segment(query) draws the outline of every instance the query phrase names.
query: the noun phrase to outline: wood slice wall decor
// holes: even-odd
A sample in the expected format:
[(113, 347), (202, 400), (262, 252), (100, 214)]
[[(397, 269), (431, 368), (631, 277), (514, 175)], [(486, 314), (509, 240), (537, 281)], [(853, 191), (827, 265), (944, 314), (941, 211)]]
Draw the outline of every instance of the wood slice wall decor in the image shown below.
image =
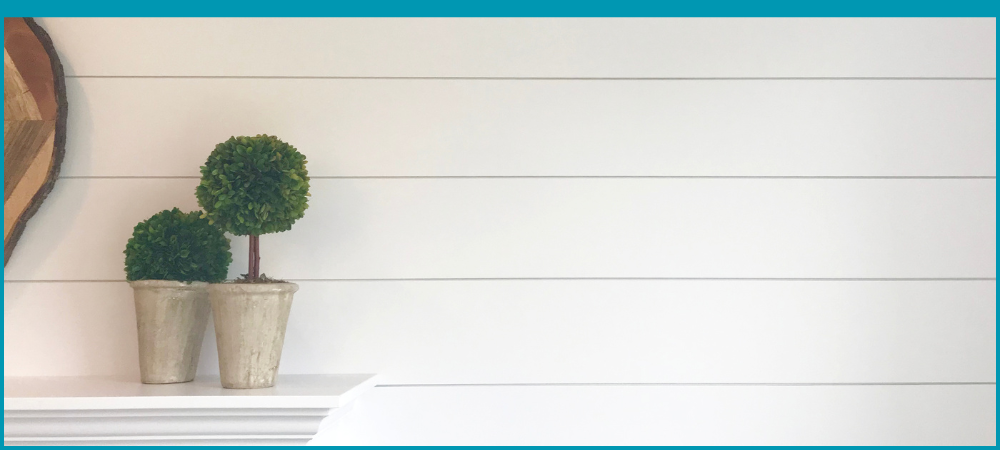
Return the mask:
[(59, 173), (65, 147), (67, 107), (63, 69), (47, 33), (30, 18), (4, 18), (4, 175), (5, 209), (4, 266), (8, 262), (12, 252), (28, 221), (51, 190)]

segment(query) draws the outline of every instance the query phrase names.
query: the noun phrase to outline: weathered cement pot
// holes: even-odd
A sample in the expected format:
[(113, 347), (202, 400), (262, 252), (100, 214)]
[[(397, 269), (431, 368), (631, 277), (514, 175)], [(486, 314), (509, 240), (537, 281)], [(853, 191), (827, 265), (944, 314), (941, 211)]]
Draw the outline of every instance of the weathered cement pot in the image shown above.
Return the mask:
[(284, 338), (294, 292), (298, 291), (298, 285), (291, 283), (224, 283), (209, 285), (209, 295), (213, 311), (219, 358), (221, 382), (224, 388), (249, 389), (270, 387), (274, 385), (280, 361)]
[(129, 282), (133, 288), (138, 332), (140, 372), (142, 383), (156, 384), (188, 382), (194, 379), (210, 311), (207, 282), (185, 282), (162, 280), (141, 280)]

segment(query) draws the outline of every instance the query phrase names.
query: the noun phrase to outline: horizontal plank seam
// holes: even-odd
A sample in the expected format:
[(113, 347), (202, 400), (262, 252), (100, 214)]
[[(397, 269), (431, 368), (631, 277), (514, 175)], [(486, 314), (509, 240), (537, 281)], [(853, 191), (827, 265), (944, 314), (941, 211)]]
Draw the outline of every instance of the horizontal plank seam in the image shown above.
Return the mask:
[(794, 383), (669, 383), (481, 383), (404, 384), (380, 384), (375, 386), (379, 388), (445, 387), (573, 387), (632, 386), (641, 387), (645, 386), (686, 387), (810, 387), (837, 386), (986, 386), (996, 386), (996, 381), (990, 382), (836, 382)]
[[(903, 176), (882, 176), (876, 175), (866, 176), (836, 175), (763, 175), (759, 176), (747, 175), (439, 175), (414, 175), (384, 176), (374, 175), (372, 176), (310, 176), (310, 179), (861, 179), (886, 180), (937, 179), (945, 180), (956, 179), (972, 179), (995, 180), (996, 175), (925, 175)], [(110, 176), (67, 175), (59, 178), (64, 179), (200, 179), (200, 176), (134, 176), (130, 175)]]
[(319, 80), (479, 80), (489, 81), (493, 80), (530, 81), (773, 81), (921, 81), (995, 81), (997, 77), (497, 77), (475, 76), (301, 76), (255, 75), (238, 76), (226, 75), (67, 75), (66, 78), (92, 79), (296, 79)]
[[(918, 277), (902, 278), (870, 277), (837, 278), (827, 277), (803, 277), (799, 278), (791, 277), (468, 277), (464, 278), (460, 277), (441, 278), (427, 277), (423, 278), (334, 278), (312, 279), (285, 279), (291, 282), (416, 282), (427, 281), (431, 282), (456, 281), (766, 281), (792, 282), (796, 281), (819, 282), (943, 282), (996, 281), (996, 277)], [(9, 280), (5, 279), (3, 283), (126, 283), (124, 279), (84, 280), (63, 280), (53, 279), (31, 280)]]

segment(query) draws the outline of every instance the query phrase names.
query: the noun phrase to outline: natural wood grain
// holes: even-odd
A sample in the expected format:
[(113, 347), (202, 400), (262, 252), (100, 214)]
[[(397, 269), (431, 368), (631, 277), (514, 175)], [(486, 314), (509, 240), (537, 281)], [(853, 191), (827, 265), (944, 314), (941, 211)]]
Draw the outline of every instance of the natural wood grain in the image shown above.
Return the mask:
[(22, 120), (41, 120), (41, 116), (37, 104), (28, 87), (6, 49), (4, 51), (4, 115), (5, 121)]
[[(4, 128), (4, 190), (5, 202), (9, 200), (14, 188), (21, 183), (23, 177), (29, 168), (39, 158), (51, 159), (43, 154), (43, 145), (54, 132), (55, 121), (27, 120), (25, 121), (5, 121)], [(42, 178), (39, 182), (45, 182)]]
[(43, 185), (52, 167), (54, 151), (54, 139), (55, 135), (54, 130), (49, 136), (47, 141), (41, 145), (41, 149), (23, 175), (20, 181), (5, 201), (5, 224), (4, 228), (5, 246), (9, 244), (8, 239), (13, 235), (11, 232), (18, 221), (31, 204), (36, 195), (38, 186)]
[(64, 152), (67, 107), (62, 67), (47, 34), (32, 19), (18, 18), (4, 18), (4, 180), (5, 210), (4, 239), (5, 266), (26, 224), (51, 190), (59, 172)]
[(38, 32), (45, 33), (31, 19), (17, 18), (4, 18), (4, 48), (17, 68), (27, 87), (36, 102), (41, 118), (48, 120), (55, 120), (58, 112), (55, 73), (52, 60), (58, 60), (47, 34), (43, 39)]

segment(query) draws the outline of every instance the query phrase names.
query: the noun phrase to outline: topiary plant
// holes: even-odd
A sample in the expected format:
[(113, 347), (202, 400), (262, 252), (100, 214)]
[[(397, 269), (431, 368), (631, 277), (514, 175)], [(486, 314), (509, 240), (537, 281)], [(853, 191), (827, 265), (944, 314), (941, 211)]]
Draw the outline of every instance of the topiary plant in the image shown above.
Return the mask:
[(239, 236), (248, 235), (250, 239), (248, 280), (255, 281), (260, 279), (259, 235), (263, 234), (285, 231), (291, 228), (292, 224), (304, 215), (307, 204), (309, 181), (305, 157), (292, 146), (273, 136), (259, 135), (251, 137), (244, 136), (234, 137), (217, 145), (201, 169), (202, 179), (195, 192), (199, 203), (205, 211), (204, 216), (224, 230)]
[(220, 229), (212, 225), (199, 211), (185, 213), (176, 208), (164, 210), (137, 224), (125, 248), (125, 268), (127, 280), (165, 280), (219, 282), (225, 279), (232, 259), (229, 240)]

